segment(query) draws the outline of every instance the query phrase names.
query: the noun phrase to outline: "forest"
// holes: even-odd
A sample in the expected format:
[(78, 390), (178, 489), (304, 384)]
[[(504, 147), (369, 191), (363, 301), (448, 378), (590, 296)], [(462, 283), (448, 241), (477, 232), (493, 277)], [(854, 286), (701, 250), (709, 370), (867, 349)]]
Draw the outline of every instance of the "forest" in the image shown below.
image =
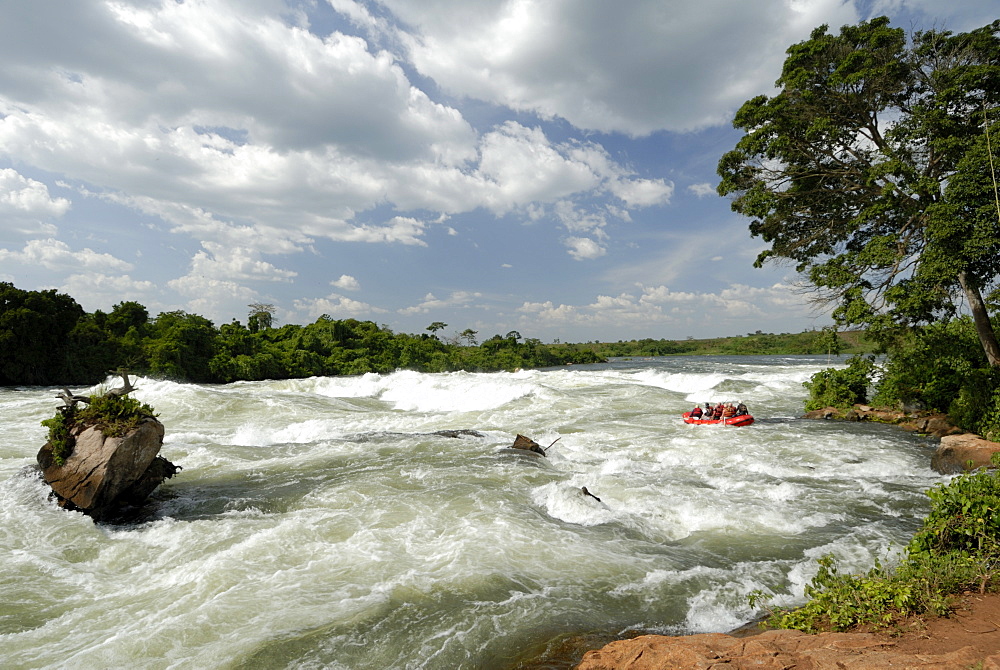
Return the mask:
[(226, 383), (235, 381), (390, 372), (400, 368), (426, 372), (512, 370), (604, 361), (604, 357), (590, 349), (564, 345), (547, 345), (514, 331), (476, 343), (473, 331), (466, 331), (467, 346), (441, 340), (435, 332), (446, 325), (436, 322), (420, 335), (396, 333), (371, 321), (338, 320), (324, 314), (311, 324), (273, 326), (273, 305), (252, 305), (246, 326), (236, 320), (217, 327), (205, 317), (181, 311), (163, 312), (151, 318), (145, 306), (130, 300), (116, 304), (111, 311), (87, 313), (71, 296), (53, 291), (24, 291), (8, 283), (0, 283), (0, 386), (92, 384), (105, 378), (110, 370), (126, 369), (137, 374), (201, 383)]
[(192, 382), (211, 383), (391, 372), (400, 368), (424, 372), (513, 370), (601, 362), (614, 357), (642, 357), (676, 355), (845, 354), (869, 352), (873, 348), (861, 332), (837, 332), (831, 328), (794, 334), (749, 333), (744, 336), (676, 340), (648, 338), (610, 343), (545, 343), (513, 331), (477, 342), (477, 333), (469, 328), (454, 338), (437, 336), (447, 325), (436, 321), (422, 334), (400, 334), (370, 321), (338, 320), (324, 314), (311, 324), (273, 326), (273, 305), (250, 304), (246, 325), (236, 320), (218, 327), (202, 316), (181, 311), (165, 312), (151, 318), (145, 306), (133, 301), (121, 301), (108, 312), (87, 313), (72, 297), (55, 291), (25, 291), (7, 283), (0, 283), (0, 382), (1, 386), (91, 384), (122, 368), (138, 374)]

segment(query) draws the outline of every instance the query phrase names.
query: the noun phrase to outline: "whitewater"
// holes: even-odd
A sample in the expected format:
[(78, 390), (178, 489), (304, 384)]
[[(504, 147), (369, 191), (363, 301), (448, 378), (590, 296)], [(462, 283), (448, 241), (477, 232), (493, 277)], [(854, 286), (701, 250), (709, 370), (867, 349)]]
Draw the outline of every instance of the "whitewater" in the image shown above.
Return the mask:
[[(633, 630), (674, 634), (730, 631), (761, 615), (746, 599), (756, 589), (774, 595), (777, 606), (798, 605), (822, 555), (833, 554), (843, 570), (860, 571), (893, 557), (918, 528), (930, 505), (925, 490), (946, 479), (929, 468), (934, 442), (889, 426), (801, 420), (809, 376), (844, 360), (805, 356), (773, 357), (671, 357), (508, 373), (389, 374), (207, 385), (139, 378), (134, 397), (153, 406), (167, 431), (161, 455), (182, 467), (127, 524), (102, 525), (50, 502), (46, 485), (29, 469), (47, 434), (41, 424), (59, 405), (54, 388), (0, 388), (0, 657), (4, 668), (143, 668), (508, 669), (553, 659), (560, 644), (581, 634), (607, 638)], [(757, 422), (746, 428), (684, 425), (679, 416), (696, 403), (744, 400)], [(507, 451), (519, 433), (549, 448), (545, 457)]]

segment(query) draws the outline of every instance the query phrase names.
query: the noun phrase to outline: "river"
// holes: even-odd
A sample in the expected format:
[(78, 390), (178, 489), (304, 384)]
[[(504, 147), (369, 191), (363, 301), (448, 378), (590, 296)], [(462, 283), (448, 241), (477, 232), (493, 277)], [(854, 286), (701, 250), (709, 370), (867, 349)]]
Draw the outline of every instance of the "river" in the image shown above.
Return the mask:
[[(933, 442), (891, 427), (803, 420), (804, 381), (829, 364), (826, 356), (763, 357), (670, 357), (510, 373), (391, 374), (203, 385), (139, 378), (135, 397), (154, 406), (167, 430), (161, 455), (185, 469), (158, 489), (142, 512), (128, 524), (102, 525), (48, 501), (46, 485), (25, 470), (46, 438), (41, 422), (58, 406), (54, 388), (0, 388), (0, 654), (4, 668), (296, 669), (496, 669), (554, 666), (580, 636), (597, 641), (631, 630), (672, 634), (730, 631), (760, 615), (746, 600), (755, 588), (775, 595), (776, 605), (799, 604), (820, 556), (834, 554), (844, 570), (866, 570), (909, 539), (930, 507), (925, 490), (946, 479), (929, 468)], [(678, 416), (697, 402), (743, 400), (758, 421), (746, 428), (685, 425)], [(519, 432), (548, 448), (547, 458), (506, 452)], [(436, 430), (477, 430), (482, 436), (446, 437)]]

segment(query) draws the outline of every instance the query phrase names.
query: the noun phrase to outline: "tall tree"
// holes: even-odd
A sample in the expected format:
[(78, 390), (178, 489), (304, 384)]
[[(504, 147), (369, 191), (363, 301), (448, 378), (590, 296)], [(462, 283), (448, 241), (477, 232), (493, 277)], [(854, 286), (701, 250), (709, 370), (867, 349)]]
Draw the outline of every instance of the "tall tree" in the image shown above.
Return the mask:
[(82, 307), (69, 295), (58, 293), (54, 290), (38, 291), (22, 290), (7, 282), (0, 282), (0, 385), (72, 383), (66, 377), (69, 334), (85, 313)]
[(266, 330), (270, 328), (274, 325), (274, 315), (276, 312), (276, 308), (273, 304), (265, 303), (253, 303), (248, 306), (250, 310), (248, 316), (248, 328), (251, 333), (256, 333), (262, 330)]
[(789, 47), (775, 97), (758, 96), (743, 104), (733, 123), (746, 134), (719, 162), (719, 194), (733, 196), (732, 210), (752, 218), (750, 232), (769, 244), (756, 261), (757, 267), (770, 260), (789, 260), (819, 292), (819, 297), (836, 301), (835, 317), (842, 324), (866, 325), (874, 332), (890, 332), (895, 325), (926, 323), (955, 313), (963, 296), (974, 318), (982, 347), (991, 365), (1000, 367), (1000, 349), (982, 296), (997, 284), (1000, 262), (996, 219), (970, 215), (967, 199), (972, 192), (980, 203), (987, 193), (974, 176), (984, 174), (983, 114), (1000, 104), (1000, 21), (967, 33), (955, 34), (945, 31), (916, 32), (911, 41), (884, 16), (829, 34), (827, 25), (814, 30), (809, 40)]

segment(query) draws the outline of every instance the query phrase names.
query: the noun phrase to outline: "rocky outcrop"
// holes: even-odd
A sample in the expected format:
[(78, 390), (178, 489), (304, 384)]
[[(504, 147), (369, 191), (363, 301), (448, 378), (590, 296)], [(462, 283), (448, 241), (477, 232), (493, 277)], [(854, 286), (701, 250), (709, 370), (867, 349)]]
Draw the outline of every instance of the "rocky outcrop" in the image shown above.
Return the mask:
[(962, 434), (964, 431), (950, 423), (946, 415), (917, 412), (909, 412), (879, 408), (874, 408), (864, 405), (856, 405), (847, 410), (831, 407), (811, 411), (806, 413), (803, 418), (814, 419), (856, 421), (868, 421), (896, 425), (903, 429), (940, 438), (949, 435)]
[(147, 417), (140, 422), (137, 428), (120, 437), (108, 437), (96, 426), (77, 427), (72, 430), (73, 448), (62, 464), (58, 464), (53, 456), (53, 446), (51, 442), (43, 446), (36, 457), (43, 476), (62, 506), (82, 511), (96, 518), (105, 518), (123, 505), (139, 505), (165, 479), (174, 476), (179, 468), (158, 455), (164, 436), (164, 426), (153, 417)]
[(1000, 443), (989, 441), (977, 435), (971, 434), (959, 434), (942, 437), (940, 444), (932, 458), (931, 464), (933, 469), (943, 474), (953, 474), (985, 467), (992, 467), (991, 458), (994, 453), (1000, 452)]
[(789, 668), (808, 668), (812, 670), (880, 670), (886, 668), (924, 668), (938, 670), (966, 670), (973, 667), (999, 669), (1000, 656), (984, 657), (973, 645), (935, 653), (908, 653), (900, 650), (893, 639), (868, 633), (824, 633), (813, 635), (791, 630), (772, 630), (745, 639), (722, 634), (701, 634), (681, 637), (647, 636), (613, 642), (601, 649), (587, 652), (576, 670), (660, 670), (671, 668), (694, 670), (714, 670), (724, 668), (731, 670), (785, 670)]
[(1000, 450), (1000, 443), (992, 442), (974, 434), (966, 433), (949, 422), (947, 415), (877, 409), (862, 405), (856, 405), (848, 410), (830, 407), (807, 412), (803, 418), (812, 419), (858, 421), (871, 421), (894, 425), (909, 431), (940, 438), (940, 443), (931, 460), (931, 468), (942, 474), (953, 474), (985, 467), (992, 467), (991, 456)]

